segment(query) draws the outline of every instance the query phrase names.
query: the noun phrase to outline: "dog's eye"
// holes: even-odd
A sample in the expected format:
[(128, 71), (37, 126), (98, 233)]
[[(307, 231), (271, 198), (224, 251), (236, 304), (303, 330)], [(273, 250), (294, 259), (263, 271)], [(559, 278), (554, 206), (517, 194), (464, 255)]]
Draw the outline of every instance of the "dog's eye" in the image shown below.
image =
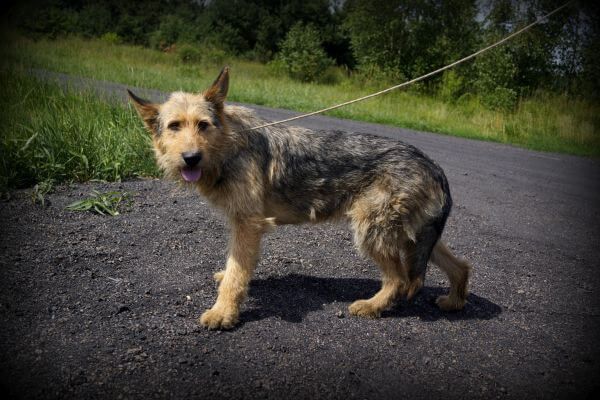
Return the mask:
[(178, 131), (180, 128), (180, 123), (179, 121), (175, 121), (168, 124), (168, 129), (172, 130), (173, 131)]
[(206, 120), (202, 120), (197, 122), (197, 128), (201, 131), (202, 131), (206, 130), (209, 126), (209, 122), (205, 121)]

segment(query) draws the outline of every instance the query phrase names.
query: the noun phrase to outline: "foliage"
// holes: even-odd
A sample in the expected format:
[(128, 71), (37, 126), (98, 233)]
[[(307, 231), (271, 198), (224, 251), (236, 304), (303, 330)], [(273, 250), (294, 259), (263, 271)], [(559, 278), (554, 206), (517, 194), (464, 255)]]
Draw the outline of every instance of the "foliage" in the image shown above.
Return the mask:
[(328, 58), (321, 46), (319, 31), (311, 25), (305, 25), (298, 23), (291, 28), (281, 46), (281, 50), (279, 56), (290, 77), (301, 81), (308, 82), (317, 81), (327, 68), (333, 64), (332, 60)]
[(161, 21), (158, 29), (150, 34), (150, 46), (156, 49), (163, 50), (178, 42), (183, 33), (186, 28), (186, 24), (184, 20), (174, 15), (166, 15)]
[[(600, 4), (597, 2), (588, 2), (586, 9), (580, 14), (585, 16), (581, 22), (583, 26), (578, 29), (588, 29), (588, 34), (583, 36), (579, 49), (581, 58), (580, 71), (575, 66), (573, 69), (572, 78), (574, 92), (581, 94), (595, 101), (600, 101)], [(575, 33), (579, 30), (574, 29)]]
[[(137, 175), (157, 175), (153, 159), (148, 136), (138, 124), (138, 119), (133, 110), (99, 100), (92, 94), (65, 93), (55, 85), (38, 82), (17, 72), (2, 70), (0, 74), (0, 105), (5, 111), (0, 118), (3, 129), (0, 135), (0, 188), (28, 187), (45, 182), (84, 181), (95, 179), (114, 181)], [(38, 193), (43, 194), (43, 186), (38, 186)]]
[(114, 28), (112, 20), (112, 14), (108, 6), (105, 2), (92, 2), (85, 5), (79, 12), (77, 31), (88, 37), (95, 37), (102, 36)]
[[(12, 147), (0, 147), (0, 177), (17, 175), (27, 179), (11, 179), (11, 187), (31, 186), (48, 178), (55, 171), (58, 183), (72, 180), (111, 179), (97, 167), (111, 165), (110, 159), (121, 162), (121, 180), (136, 174), (157, 175), (148, 137), (135, 113), (116, 104), (113, 114), (106, 112), (107, 104), (89, 95), (58, 96), (58, 90), (38, 90), (40, 83), (33, 81), (16, 92), (13, 85), (0, 87), (0, 104), (5, 110), (3, 124), (6, 128), (0, 135), (0, 142), (17, 143)], [(600, 156), (600, 106), (595, 103), (548, 91), (537, 91), (521, 100), (509, 111), (490, 110), (474, 90), (468, 90), (452, 103), (417, 92), (399, 91), (333, 111), (329, 115), (345, 118), (513, 144), (540, 150)], [(181, 64), (176, 55), (129, 45), (112, 46), (101, 41), (66, 38), (60, 40), (42, 41), (18, 40), (11, 51), (0, 52), (0, 58), (12, 64), (122, 83), (133, 86), (154, 88), (166, 91), (182, 90), (197, 92), (211, 85), (220, 67), (210, 64)], [(338, 67), (337, 85), (307, 85), (281, 74), (274, 74), (272, 68), (240, 58), (228, 58), (232, 76), (228, 100), (301, 111), (310, 111), (367, 94), (386, 85), (376, 82), (370, 87)], [(32, 140), (40, 152), (43, 147), (64, 163), (69, 159), (68, 170), (44, 166), (44, 159), (31, 171), (29, 151), (16, 158), (16, 151), (32, 136), (18, 124), (46, 133)], [(86, 133), (81, 139), (73, 134), (74, 126), (91, 125), (96, 134), (89, 138)], [(83, 147), (90, 166), (86, 168), (81, 157), (70, 159), (72, 155), (62, 149), (71, 148), (79, 151)], [(59, 103), (69, 102), (68, 106), (47, 108), (48, 97)], [(15, 83), (26, 79), (22, 76), (7, 81)], [(55, 141), (47, 132), (58, 135)]]
[[(4, 63), (51, 70), (165, 90), (183, 89), (196, 91), (210, 83), (216, 71), (227, 61), (234, 75), (230, 100), (308, 111), (346, 100), (395, 84), (455, 60), (502, 37), (558, 6), (559, 0), (536, 0), (531, 2), (458, 0), (353, 0), (339, 1), (319, 0), (275, 2), (268, 0), (148, 0), (144, 2), (69, 0), (30, 0), (9, 6), (4, 18), (20, 30), (10, 39), (4, 38), (0, 56)], [(598, 155), (598, 104), (600, 89), (600, 6), (590, 1), (571, 5), (523, 35), (463, 65), (411, 87), (408, 93), (396, 93), (336, 111), (332, 115), (520, 144), (539, 149)], [(60, 95), (56, 88), (30, 86), (22, 75), (0, 88), (5, 130), (0, 135), (0, 191), (7, 186), (27, 186), (56, 177), (57, 182), (106, 176), (121, 177), (154, 169), (150, 157), (143, 168), (139, 156), (123, 157), (121, 147), (111, 154), (98, 145), (87, 153), (78, 146), (75, 131), (86, 132), (86, 124), (111, 139), (118, 129), (99, 121), (119, 121), (120, 129), (137, 129), (133, 117), (129, 122), (117, 111), (107, 112), (108, 105), (88, 95)], [(309, 85), (288, 77), (288, 66), (278, 55), (287, 35), (295, 24), (313, 27), (319, 35), (303, 44), (317, 47), (337, 64), (306, 75), (334, 85)], [(23, 161), (35, 147), (36, 160), (48, 160), (32, 166)], [(310, 65), (309, 60), (299, 58), (289, 65)], [(108, 160), (120, 160), (117, 173)], [(97, 164), (113, 173), (98, 172)], [(12, 75), (4, 68), (2, 78)], [(92, 161), (92, 154), (103, 155)], [(82, 143), (92, 142), (86, 135)]]
[(32, 37), (37, 38), (45, 36), (53, 38), (78, 31), (79, 17), (78, 13), (70, 9), (61, 9), (57, 2), (50, 2), (44, 8), (37, 5), (33, 5), (29, 8), (18, 9), (16, 13), (16, 19), (8, 17), (8, 20), (12, 22), (18, 22), (18, 26), (29, 33)]
[(187, 43), (177, 47), (177, 54), (180, 61), (184, 63), (196, 63), (202, 61), (202, 54), (200, 50), (196, 47)]
[(485, 105), (492, 109), (503, 110), (507, 111), (513, 108), (516, 104), (516, 95), (517, 91), (516, 76), (518, 72), (518, 68), (509, 47), (499, 47), (496, 51), (481, 55), (475, 62), (475, 68), (476, 78), (474, 84), (475, 89), (481, 96)]
[(174, 48), (178, 58), (183, 64), (197, 64), (202, 63), (208, 65), (222, 66), (227, 57), (227, 53), (222, 49), (213, 47), (207, 44), (201, 47), (184, 43), (185, 44), (176, 45), (170, 48)]
[[(319, 32), (318, 42), (323, 52), (339, 66), (349, 69), (356, 78), (368, 84), (396, 83), (423, 74), (455, 60), (518, 29), (558, 6), (561, 0), (535, 0), (523, 2), (496, 0), (485, 2), (474, 0), (351, 0), (341, 1), (319, 0), (293, 0), (282, 2), (267, 0), (147, 0), (143, 2), (74, 0), (26, 0), (9, 6), (6, 19), (33, 38), (56, 37), (75, 34), (168, 50), (187, 44), (201, 50), (200, 56), (188, 47), (182, 59), (217, 63), (229, 54), (268, 63), (281, 53), (286, 37), (294, 25), (314, 26)], [(598, 45), (600, 41), (600, 6), (594, 2), (576, 2), (542, 24), (504, 45), (504, 53), (500, 57), (502, 73), (512, 70), (512, 79), (508, 84), (502, 76), (494, 83), (489, 80), (494, 71), (492, 62), (462, 64), (450, 75), (433, 77), (412, 87), (430, 94), (437, 93), (444, 98), (455, 100), (468, 91), (476, 91), (483, 97), (494, 97), (483, 101), (491, 107), (500, 96), (509, 109), (513, 91), (517, 98), (523, 98), (540, 89), (597, 99), (600, 92), (600, 69)], [(300, 60), (294, 60), (291, 69), (304, 71)], [(304, 80), (315, 79), (308, 73), (294, 74)], [(326, 60), (319, 54), (317, 60)], [(315, 61), (306, 60), (307, 66)]]
[(443, 100), (451, 102), (457, 100), (460, 96), (464, 94), (465, 82), (465, 78), (461, 75), (455, 70), (448, 70), (444, 72), (442, 77), (442, 81), (439, 88), (439, 95)]
[(122, 38), (117, 34), (113, 32), (108, 32), (103, 34), (99, 39), (109, 44), (114, 45), (121, 44), (122, 42)]
[(93, 190), (88, 198), (74, 202), (66, 206), (66, 209), (72, 211), (88, 211), (102, 215), (107, 215), (114, 216), (119, 215), (119, 208), (124, 204), (127, 206), (131, 205), (130, 195), (126, 192), (122, 192), (114, 191), (103, 193)]
[[(349, 0), (346, 5), (348, 15), (342, 23), (350, 38), (353, 52), (362, 71), (381, 71), (409, 79), (428, 72), (471, 52), (477, 43), (478, 26), (474, 18), (476, 14), (476, 5), (474, 0), (454, 0), (441, 2), (432, 0), (394, 1), (379, 0)], [(436, 84), (435, 79), (428, 85)]]
[(54, 180), (52, 179), (42, 181), (34, 186), (31, 192), (31, 197), (33, 204), (37, 203), (43, 206), (47, 205), (46, 204), (46, 196), (53, 191), (54, 185)]
[(488, 93), (482, 95), (482, 101), (484, 105), (493, 110), (495, 110), (507, 112), (512, 110), (516, 105), (518, 99), (516, 91), (512, 89), (504, 87), (498, 86)]
[[(280, 51), (280, 45), (291, 28), (299, 22), (320, 27), (334, 26), (334, 17), (329, 9), (331, 3), (327, 0), (290, 0), (282, 2), (259, 0), (213, 0), (206, 7), (206, 21), (211, 25), (211, 30), (206, 34), (218, 37), (219, 43), (225, 43), (225, 49), (234, 54), (239, 55), (253, 53), (258, 59), (267, 60)], [(327, 43), (336, 41), (331, 31), (321, 39)]]

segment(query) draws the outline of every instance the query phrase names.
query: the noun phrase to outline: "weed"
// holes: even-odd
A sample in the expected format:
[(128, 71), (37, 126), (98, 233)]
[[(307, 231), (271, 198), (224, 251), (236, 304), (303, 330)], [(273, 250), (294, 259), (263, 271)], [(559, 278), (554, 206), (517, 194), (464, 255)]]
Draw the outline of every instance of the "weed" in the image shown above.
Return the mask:
[(54, 187), (54, 179), (47, 179), (37, 184), (32, 188), (31, 193), (31, 197), (33, 204), (37, 203), (43, 206), (47, 205), (46, 204), (46, 196), (51, 193)]
[(66, 209), (72, 211), (88, 211), (103, 215), (107, 215), (114, 216), (119, 215), (119, 207), (124, 206), (130, 206), (132, 202), (130, 196), (127, 192), (122, 192), (114, 191), (102, 193), (95, 190), (93, 190), (88, 198), (74, 202), (65, 207)]

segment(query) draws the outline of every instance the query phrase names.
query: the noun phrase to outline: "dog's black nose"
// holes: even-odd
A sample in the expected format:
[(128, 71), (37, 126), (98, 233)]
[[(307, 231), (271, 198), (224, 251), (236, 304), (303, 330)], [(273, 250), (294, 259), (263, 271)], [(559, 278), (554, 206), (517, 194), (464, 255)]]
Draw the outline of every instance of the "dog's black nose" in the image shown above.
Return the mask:
[(184, 160), (187, 166), (192, 167), (196, 166), (201, 160), (202, 156), (200, 152), (184, 152), (183, 154), (182, 152), (182, 157)]

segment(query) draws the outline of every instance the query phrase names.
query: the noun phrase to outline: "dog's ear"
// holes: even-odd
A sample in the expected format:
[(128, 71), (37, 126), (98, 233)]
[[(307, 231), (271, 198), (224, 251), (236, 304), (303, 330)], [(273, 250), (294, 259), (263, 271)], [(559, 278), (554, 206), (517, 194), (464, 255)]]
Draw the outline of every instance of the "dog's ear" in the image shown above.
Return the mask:
[(227, 66), (222, 69), (222, 70), (210, 88), (203, 92), (203, 96), (204, 96), (206, 100), (218, 106), (222, 106), (226, 98), (228, 90), (229, 82), (229, 67)]
[(147, 100), (141, 98), (137, 96), (129, 90), (126, 90), (133, 104), (148, 130), (155, 135), (159, 135), (159, 123), (158, 119), (159, 111), (159, 106)]

